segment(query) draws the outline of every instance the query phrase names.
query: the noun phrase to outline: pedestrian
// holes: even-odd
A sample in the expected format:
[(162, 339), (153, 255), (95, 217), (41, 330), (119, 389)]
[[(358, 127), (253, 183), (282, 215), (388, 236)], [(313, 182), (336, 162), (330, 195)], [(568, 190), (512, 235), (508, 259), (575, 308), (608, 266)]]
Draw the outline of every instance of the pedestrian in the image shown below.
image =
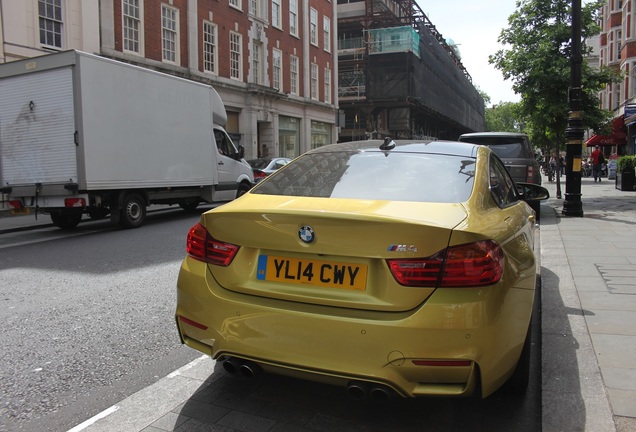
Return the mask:
[(604, 157), (601, 151), (599, 146), (597, 145), (594, 150), (591, 154), (592, 166), (592, 171), (595, 183), (597, 181), (597, 177), (599, 182), (601, 181), (601, 175), (602, 165), (605, 161)]
[(550, 167), (548, 178), (548, 179), (551, 183), (554, 179), (557, 172), (557, 160), (556, 156), (554, 152), (552, 152), (549, 163)]

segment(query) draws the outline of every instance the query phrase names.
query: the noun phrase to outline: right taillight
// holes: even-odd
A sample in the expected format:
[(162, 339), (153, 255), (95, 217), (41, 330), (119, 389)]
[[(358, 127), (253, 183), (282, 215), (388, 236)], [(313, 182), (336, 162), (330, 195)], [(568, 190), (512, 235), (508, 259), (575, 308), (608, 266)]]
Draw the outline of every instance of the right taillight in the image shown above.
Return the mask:
[(239, 249), (239, 246), (229, 243), (219, 241), (213, 238), (209, 233), (206, 228), (197, 222), (188, 232), (186, 243), (186, 253), (194, 259), (208, 263), (221, 266), (229, 266)]
[(397, 282), (404, 286), (421, 287), (473, 287), (489, 285), (499, 282), (503, 271), (504, 259), (501, 247), (494, 241), (488, 240), (450, 247), (444, 251), (439, 252), (428, 258), (416, 259), (403, 259), (387, 260), (390, 269)]
[(262, 171), (258, 170), (253, 170), (254, 179), (255, 181), (264, 179), (267, 175), (267, 174)]

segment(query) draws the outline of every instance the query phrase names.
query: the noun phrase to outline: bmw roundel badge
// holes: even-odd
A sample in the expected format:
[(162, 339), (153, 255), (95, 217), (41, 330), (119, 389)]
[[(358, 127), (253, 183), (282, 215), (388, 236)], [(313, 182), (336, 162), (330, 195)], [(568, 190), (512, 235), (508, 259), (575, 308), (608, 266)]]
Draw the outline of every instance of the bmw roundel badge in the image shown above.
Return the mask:
[(308, 244), (313, 242), (315, 238), (315, 234), (313, 230), (310, 226), (303, 226), (299, 229), (298, 234), (299, 237), (303, 242)]

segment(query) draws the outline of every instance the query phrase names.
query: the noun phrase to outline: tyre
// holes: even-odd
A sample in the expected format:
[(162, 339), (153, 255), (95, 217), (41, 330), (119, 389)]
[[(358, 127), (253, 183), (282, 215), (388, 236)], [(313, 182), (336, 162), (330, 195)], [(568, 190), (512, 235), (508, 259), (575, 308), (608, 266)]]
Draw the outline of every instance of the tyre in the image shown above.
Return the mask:
[(244, 183), (240, 183), (238, 186), (238, 188), (236, 198), (238, 198), (243, 195), (250, 190), (250, 186), (248, 184)]
[(536, 215), (536, 220), (538, 221), (540, 220), (541, 210), (540, 202), (536, 201), (538, 202), (535, 202), (529, 203), (530, 207), (535, 211)]
[(82, 213), (72, 213), (54, 212), (49, 214), (53, 223), (53, 224), (61, 229), (66, 230), (71, 230), (75, 228), (80, 222), (82, 218)]
[(528, 329), (520, 357), (513, 374), (504, 385), (503, 390), (509, 394), (523, 394), (526, 390), (529, 384), (530, 378), (530, 370), (532, 338), (532, 328), (530, 324)]
[(120, 211), (120, 218), (119, 222), (122, 227), (127, 228), (136, 228), (140, 226), (144, 223), (146, 216), (146, 204), (142, 196), (136, 193), (132, 193), (125, 196)]

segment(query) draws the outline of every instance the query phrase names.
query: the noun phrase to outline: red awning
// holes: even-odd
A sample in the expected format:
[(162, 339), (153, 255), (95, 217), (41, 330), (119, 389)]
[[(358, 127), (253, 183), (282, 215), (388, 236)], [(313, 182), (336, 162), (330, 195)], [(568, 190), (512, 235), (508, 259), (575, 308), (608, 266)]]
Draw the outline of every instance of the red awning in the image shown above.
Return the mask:
[(627, 136), (625, 128), (624, 116), (620, 115), (622, 116), (615, 118), (612, 122), (612, 131), (611, 135), (594, 135), (586, 141), (586, 145), (589, 147), (597, 145), (602, 146), (614, 146), (623, 145), (627, 143), (626, 136)]

